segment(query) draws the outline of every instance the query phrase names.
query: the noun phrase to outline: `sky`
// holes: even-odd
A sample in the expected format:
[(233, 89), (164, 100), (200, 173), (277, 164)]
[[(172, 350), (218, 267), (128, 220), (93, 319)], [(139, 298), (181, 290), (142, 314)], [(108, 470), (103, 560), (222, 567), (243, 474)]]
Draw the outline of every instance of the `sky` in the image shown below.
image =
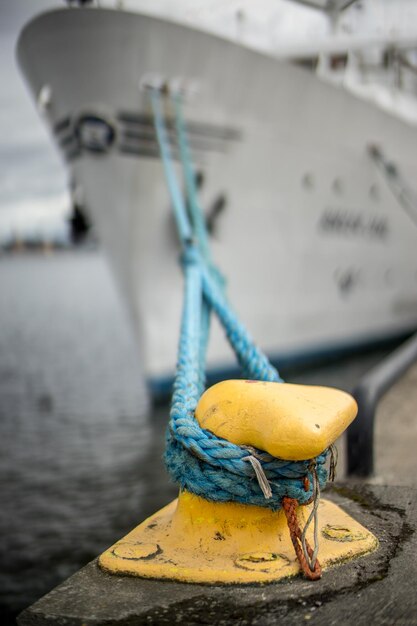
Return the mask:
[(23, 25), (33, 16), (44, 10), (59, 4), (50, 0), (0, 0), (0, 74), (2, 86), (0, 90), (0, 243), (8, 240), (8, 237), (43, 234), (45, 238), (52, 235), (64, 237), (67, 227), (66, 220), (70, 206), (67, 188), (67, 176), (62, 162), (50, 139), (48, 131), (39, 116), (19, 70), (15, 58), (15, 49), (18, 35)]

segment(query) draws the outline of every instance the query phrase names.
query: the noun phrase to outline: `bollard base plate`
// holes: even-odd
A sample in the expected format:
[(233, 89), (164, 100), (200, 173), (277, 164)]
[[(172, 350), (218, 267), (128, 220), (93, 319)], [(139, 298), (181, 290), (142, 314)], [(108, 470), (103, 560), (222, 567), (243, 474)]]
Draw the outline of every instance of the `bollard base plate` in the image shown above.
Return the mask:
[[(213, 503), (184, 491), (179, 498), (150, 517), (106, 551), (99, 558), (99, 564), (106, 572), (155, 579), (164, 579), (195, 583), (226, 584), (265, 583), (297, 575), (301, 572), (291, 541), (284, 513), (263, 508), (232, 503)], [(377, 549), (378, 541), (375, 536), (334, 503), (322, 499), (319, 508), (319, 559), (323, 568), (342, 563)], [(310, 510), (310, 506), (298, 508), (298, 516), (302, 527)], [(307, 534), (308, 541), (313, 544), (312, 527)]]

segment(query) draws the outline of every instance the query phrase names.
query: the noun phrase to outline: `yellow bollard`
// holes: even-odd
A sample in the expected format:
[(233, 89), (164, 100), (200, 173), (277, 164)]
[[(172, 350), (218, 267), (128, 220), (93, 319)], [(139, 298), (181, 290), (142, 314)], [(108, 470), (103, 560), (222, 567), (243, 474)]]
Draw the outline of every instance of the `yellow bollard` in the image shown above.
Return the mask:
[[(229, 502), (211, 502), (188, 492), (181, 492), (179, 498), (149, 518), (100, 556), (99, 565), (111, 573), (198, 583), (264, 583), (299, 574), (300, 570), (291, 539), (284, 510), (274, 512), (268, 508)], [(220, 383), (207, 390), (201, 398), (195, 414), (200, 426), (233, 443), (255, 447), (281, 459), (302, 460), (313, 458), (325, 450), (345, 429), (356, 415), (356, 403), (348, 393), (329, 388), (254, 381), (231, 380)], [(318, 509), (320, 548), (319, 559), (324, 568), (362, 555), (375, 549), (378, 544), (376, 537), (333, 503), (321, 500)], [(297, 516), (300, 526), (304, 526), (313, 504), (298, 507)], [(313, 530), (309, 528), (306, 539), (311, 543)]]
[(339, 437), (356, 416), (357, 412), (356, 402), (348, 393), (332, 388), (271, 382), (240, 380), (228, 380), (219, 383), (208, 389), (202, 396), (198, 404), (195, 415), (200, 426), (237, 445), (248, 445), (264, 450), (273, 456), (286, 460), (304, 460), (316, 457)]

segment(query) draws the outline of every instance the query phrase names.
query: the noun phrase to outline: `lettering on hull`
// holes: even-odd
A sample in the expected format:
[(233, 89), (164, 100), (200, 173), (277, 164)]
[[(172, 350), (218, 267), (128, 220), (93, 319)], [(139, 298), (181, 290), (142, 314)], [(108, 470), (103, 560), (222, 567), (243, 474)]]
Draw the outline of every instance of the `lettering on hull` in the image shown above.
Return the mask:
[(358, 237), (382, 241), (386, 240), (389, 234), (389, 225), (387, 217), (375, 216), (371, 216), (344, 208), (337, 208), (329, 207), (324, 210), (319, 222), (319, 229), (323, 232), (348, 237)]

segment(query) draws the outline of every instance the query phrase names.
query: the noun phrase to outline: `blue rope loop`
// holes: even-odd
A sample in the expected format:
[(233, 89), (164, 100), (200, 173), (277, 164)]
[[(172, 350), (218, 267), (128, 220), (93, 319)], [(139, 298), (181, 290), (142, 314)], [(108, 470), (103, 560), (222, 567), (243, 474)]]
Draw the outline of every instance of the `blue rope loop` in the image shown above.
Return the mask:
[[(212, 262), (208, 245), (208, 238), (199, 201), (179, 96), (173, 96), (172, 101), (185, 185), (190, 212), (189, 217), (172, 161), (160, 93), (153, 89), (151, 96), (155, 127), (169, 192), (177, 224), (182, 250), (181, 262), (185, 279), (183, 307), (176, 371), (166, 442), (165, 463), (170, 476), (181, 488), (210, 500), (256, 505), (279, 510), (284, 496), (297, 499), (301, 505), (310, 501), (313, 495), (313, 473), (315, 468), (320, 487), (324, 487), (327, 480), (326, 464), (328, 449), (314, 459), (303, 461), (288, 461), (276, 458), (262, 451), (236, 445), (200, 427), (195, 417), (195, 410), (205, 387), (205, 367), (211, 312), (216, 314), (234, 351), (245, 378), (279, 383), (283, 382), (278, 372), (258, 348), (226, 298), (224, 279)], [(252, 466), (246, 459), (251, 454), (259, 459), (273, 495), (266, 499)]]

